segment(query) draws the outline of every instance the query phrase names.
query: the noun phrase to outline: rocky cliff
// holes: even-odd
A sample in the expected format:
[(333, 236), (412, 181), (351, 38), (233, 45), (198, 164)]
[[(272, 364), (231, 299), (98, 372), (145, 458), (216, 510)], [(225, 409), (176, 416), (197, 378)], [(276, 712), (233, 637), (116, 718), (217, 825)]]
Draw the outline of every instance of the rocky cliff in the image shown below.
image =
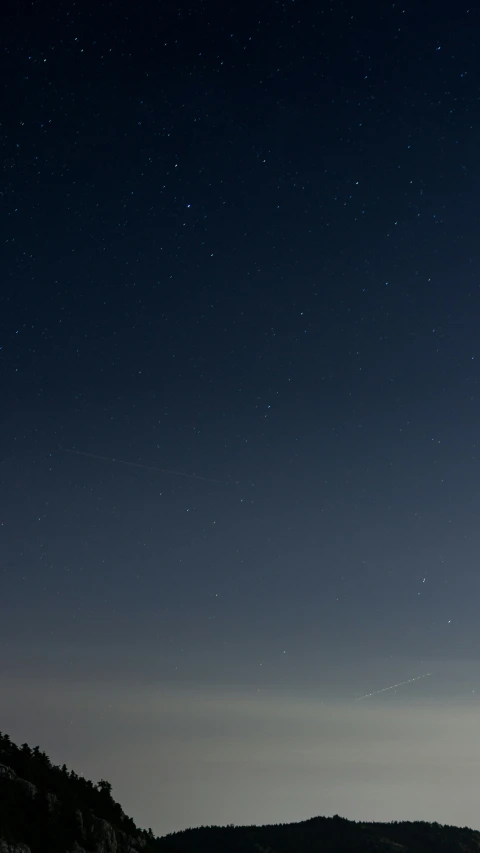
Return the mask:
[(150, 853), (153, 835), (138, 829), (132, 819), (125, 815), (119, 804), (113, 800), (109, 783), (102, 781), (95, 785), (63, 767), (53, 766), (47, 756), (37, 748), (33, 750), (26, 745), (17, 748), (6, 735), (0, 735), (0, 798), (0, 853)]
[[(4, 807), (8, 802), (8, 813), (2, 807), (0, 817), (0, 853), (45, 853), (57, 850), (62, 853), (148, 853), (149, 849), (144, 833), (129, 835), (106, 820), (91, 813), (86, 814), (78, 808), (68, 816), (71, 820), (65, 821), (65, 811), (57, 795), (47, 791), (41, 792), (36, 785), (18, 776), (13, 769), (5, 765), (0, 765), (0, 800)], [(31, 836), (31, 846), (19, 839)]]

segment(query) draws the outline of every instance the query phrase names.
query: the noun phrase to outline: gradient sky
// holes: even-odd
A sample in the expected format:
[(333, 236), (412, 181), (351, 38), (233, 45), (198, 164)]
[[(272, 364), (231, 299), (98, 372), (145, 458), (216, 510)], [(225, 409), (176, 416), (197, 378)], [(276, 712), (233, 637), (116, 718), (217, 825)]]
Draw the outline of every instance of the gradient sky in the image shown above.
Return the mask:
[(1, 344), (0, 495), (0, 729), (95, 779), (107, 778), (127, 814), (159, 834), (199, 824), (291, 821), (334, 812), (353, 819), (421, 819), (478, 826), (479, 573), (480, 183), (479, 11), (467, 4), (265, 2), (230, 4), (98, 3), (14, 4), (2, 25)]

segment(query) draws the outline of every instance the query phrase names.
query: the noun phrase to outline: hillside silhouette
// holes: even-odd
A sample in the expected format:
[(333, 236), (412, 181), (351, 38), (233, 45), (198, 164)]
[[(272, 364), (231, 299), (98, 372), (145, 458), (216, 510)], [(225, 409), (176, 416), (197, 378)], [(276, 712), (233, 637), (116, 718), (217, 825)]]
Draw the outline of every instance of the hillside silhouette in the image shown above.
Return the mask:
[(424, 822), (363, 823), (350, 821), (340, 817), (317, 817), (300, 823), (254, 826), (200, 827), (156, 838), (152, 832), (140, 829), (113, 798), (111, 784), (104, 780), (94, 783), (61, 766), (52, 764), (48, 756), (37, 747), (14, 745), (7, 734), (0, 734), (0, 853), (355, 853), (480, 853), (480, 832), (471, 829)]
[(361, 823), (335, 816), (331, 818), (319, 817), (298, 823), (243, 827), (208, 827), (180, 832), (156, 840), (155, 849), (160, 853), (249, 853), (475, 853), (480, 852), (480, 833), (470, 829), (423, 822)]

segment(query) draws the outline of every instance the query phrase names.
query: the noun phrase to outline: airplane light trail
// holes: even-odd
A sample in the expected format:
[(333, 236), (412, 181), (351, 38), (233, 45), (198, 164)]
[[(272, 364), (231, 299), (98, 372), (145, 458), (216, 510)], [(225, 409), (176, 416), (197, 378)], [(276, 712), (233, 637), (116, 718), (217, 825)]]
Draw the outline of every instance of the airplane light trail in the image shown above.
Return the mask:
[(64, 452), (67, 452), (71, 454), (79, 455), (99, 460), (111, 462), (158, 472), (192, 479), (196, 479), (209, 482), (220, 483), (222, 481), (211, 478), (204, 477), (199, 475), (191, 474), (159, 468), (160, 467), (146, 465), (138, 463), (127, 461), (121, 459), (102, 456), (96, 454), (63, 448)]
[(427, 673), (387, 687), (379, 690), (377, 690), (359, 697), (357, 697), (355, 701), (359, 701), (376, 695), (396, 688), (425, 678), (432, 675), (432, 673)]

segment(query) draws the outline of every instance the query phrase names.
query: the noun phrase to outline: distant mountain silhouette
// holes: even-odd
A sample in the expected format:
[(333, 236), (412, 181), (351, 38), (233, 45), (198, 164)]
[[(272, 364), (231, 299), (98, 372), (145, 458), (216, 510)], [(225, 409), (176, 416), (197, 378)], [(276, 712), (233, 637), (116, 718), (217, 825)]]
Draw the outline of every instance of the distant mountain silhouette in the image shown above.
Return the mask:
[(231, 853), (480, 853), (480, 833), (470, 829), (423, 822), (358, 823), (336, 816), (331, 818), (317, 817), (300, 823), (245, 827), (210, 827), (188, 830), (170, 835), (155, 841), (155, 850), (159, 853)]
[(110, 784), (103, 780), (95, 784), (62, 767), (55, 766), (38, 747), (16, 746), (7, 735), (0, 734), (0, 853), (480, 853), (480, 831), (424, 822), (356, 823), (337, 816), (332, 818), (318, 817), (300, 823), (257, 826), (202, 827), (155, 838), (151, 830), (140, 830), (113, 799)]

